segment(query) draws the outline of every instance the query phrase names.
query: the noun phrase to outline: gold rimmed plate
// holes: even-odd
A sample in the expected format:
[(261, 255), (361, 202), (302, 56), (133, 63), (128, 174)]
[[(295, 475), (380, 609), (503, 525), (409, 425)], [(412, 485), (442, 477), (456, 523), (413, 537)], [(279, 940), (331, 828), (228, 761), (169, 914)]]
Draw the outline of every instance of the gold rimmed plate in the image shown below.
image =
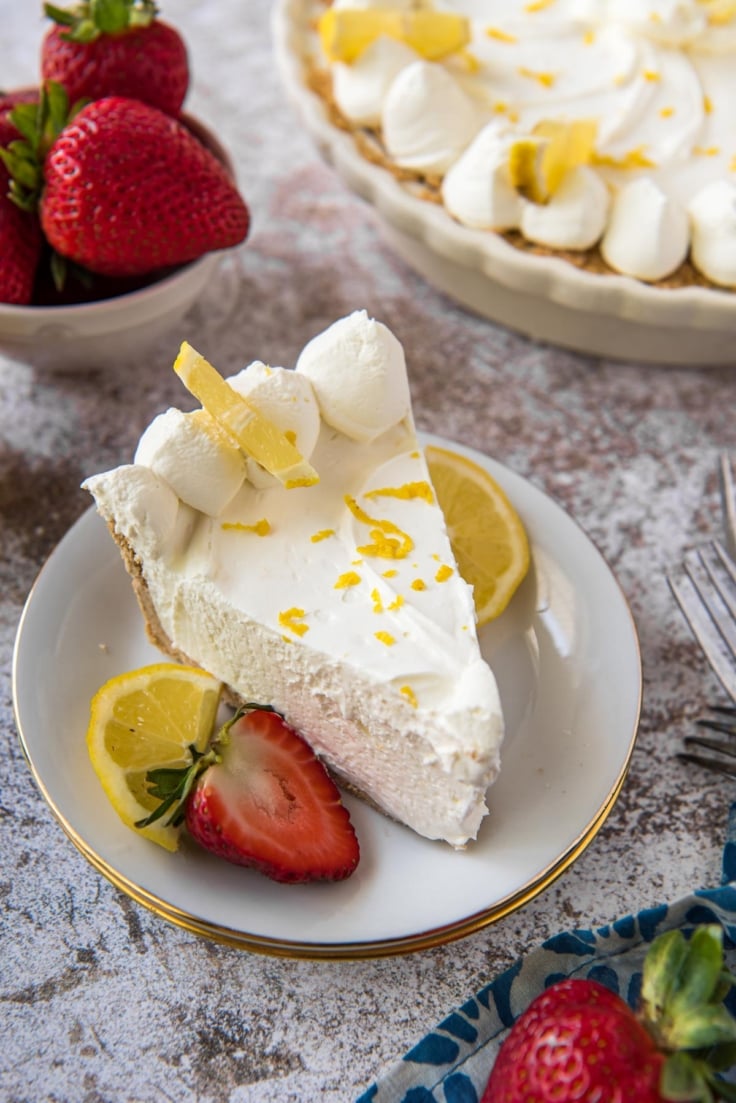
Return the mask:
[(641, 666), (637, 634), (625, 597), (604, 559), (575, 522), (545, 494), (511, 470), (472, 450), (426, 435), (422, 441), (454, 449), (484, 467), (503, 486), (526, 525), (532, 549), (532, 569), (505, 612), (481, 632), (482, 651), (497, 675), (507, 726), (501, 775), (489, 793), (490, 812), (475, 843), (462, 852), (421, 838), (351, 797), (346, 797), (361, 844), (361, 863), (350, 880), (335, 885), (283, 886), (214, 858), (187, 841), (173, 856), (124, 827), (109, 804), (89, 763), (85, 742), (90, 698), (111, 676), (162, 658), (149, 644), (127, 574), (104, 522), (91, 507), (66, 534), (43, 568), (27, 600), (16, 637), (13, 664), (14, 709), (23, 748), (41, 792), (70, 839), (94, 867), (129, 896), (167, 920), (189, 930), (248, 950), (284, 956), (333, 959), (383, 956), (429, 948), (472, 933), (525, 904), (568, 868), (591, 842), (612, 808), (624, 781), (636, 737), (641, 699)]

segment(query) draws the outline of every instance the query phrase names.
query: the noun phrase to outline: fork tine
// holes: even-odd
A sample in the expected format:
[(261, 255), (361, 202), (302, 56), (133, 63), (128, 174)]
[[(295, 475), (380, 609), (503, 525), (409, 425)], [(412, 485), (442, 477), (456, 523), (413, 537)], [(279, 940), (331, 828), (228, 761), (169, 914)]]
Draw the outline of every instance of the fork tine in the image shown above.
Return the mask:
[[(727, 705), (714, 704), (707, 706), (710, 712), (734, 719), (727, 722), (702, 717), (695, 722), (697, 726), (716, 731), (731, 737), (736, 735), (736, 707)], [(676, 755), (680, 760), (696, 764), (704, 768), (729, 776), (736, 777), (736, 766), (719, 758), (706, 757), (686, 750)], [(736, 758), (736, 744), (700, 736), (686, 736), (684, 742), (686, 747), (695, 746), (714, 751), (729, 758)]]
[(736, 565), (732, 562), (719, 542), (713, 541), (685, 556), (683, 566), (701, 600), (728, 647), (736, 659)]
[(694, 745), (709, 750), (715, 751), (728, 757), (732, 757), (736, 758), (736, 747), (727, 744), (719, 740), (696, 736), (687, 736), (684, 741), (687, 746)]
[(723, 516), (725, 543), (728, 554), (736, 562), (736, 483), (730, 458), (727, 452), (723, 452), (720, 457), (719, 471)]
[(729, 777), (736, 777), (736, 765), (732, 766), (718, 761), (695, 754), (691, 754), (686, 752), (681, 752), (676, 757), (682, 761), (698, 765), (702, 767)]
[(696, 722), (697, 726), (731, 736), (736, 736), (736, 725), (715, 720), (700, 719)]
[(681, 572), (676, 576), (674, 572), (668, 572), (667, 577), (671, 590), (706, 657), (731, 698), (736, 702), (736, 571), (719, 545), (711, 544), (686, 555)]

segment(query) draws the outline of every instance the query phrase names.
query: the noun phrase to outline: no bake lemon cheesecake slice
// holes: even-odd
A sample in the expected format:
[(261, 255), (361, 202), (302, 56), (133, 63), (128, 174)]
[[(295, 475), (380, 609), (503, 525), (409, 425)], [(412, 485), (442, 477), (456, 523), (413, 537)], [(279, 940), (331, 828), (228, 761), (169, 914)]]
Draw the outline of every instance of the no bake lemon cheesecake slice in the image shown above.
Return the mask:
[[(475, 837), (486, 811), (486, 791), (498, 772), (503, 720), (495, 679), (478, 646), (472, 590), (459, 574), (414, 425), (403, 348), (387, 327), (356, 311), (314, 338), (303, 350), (294, 369), (272, 368), (257, 361), (226, 381), (232, 400), (256, 411), (273, 441), (287, 441), (308, 479), (289, 480), (267, 470), (224, 418), (204, 408), (187, 414), (173, 408), (158, 416), (143, 434), (132, 463), (90, 478), (84, 483), (120, 545), (153, 641), (169, 655), (200, 666), (228, 685), (235, 697), (273, 705), (310, 743), (336, 777), (391, 817), (425, 836), (461, 847)], [(199, 358), (185, 347), (176, 367), (186, 382)]]

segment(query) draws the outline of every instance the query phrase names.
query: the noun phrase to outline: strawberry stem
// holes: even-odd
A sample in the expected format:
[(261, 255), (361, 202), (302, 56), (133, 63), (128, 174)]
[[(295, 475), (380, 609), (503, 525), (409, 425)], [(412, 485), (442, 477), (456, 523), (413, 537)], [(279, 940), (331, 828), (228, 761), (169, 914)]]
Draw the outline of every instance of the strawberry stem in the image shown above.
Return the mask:
[(18, 103), (9, 114), (10, 123), (19, 131), (21, 138), (11, 141), (6, 148), (0, 147), (0, 157), (10, 176), (8, 198), (24, 211), (35, 211), (38, 207), (44, 184), (43, 167), (46, 156), (61, 132), (88, 101), (78, 101), (70, 108), (67, 93), (61, 85), (53, 81), (48, 81), (43, 86), (37, 103)]
[(204, 752), (197, 751), (196, 745), (192, 744), (188, 747), (192, 760), (189, 765), (181, 768), (160, 768), (148, 771), (146, 778), (150, 795), (161, 799), (161, 803), (146, 817), (134, 823), (137, 828), (147, 827), (161, 819), (171, 810), (171, 814), (165, 822), (167, 826), (178, 826), (184, 821), (186, 800), (198, 776), (209, 766), (219, 761), (219, 755), (211, 748)]
[(84, 0), (68, 10), (49, 3), (44, 3), (44, 11), (47, 17), (59, 25), (68, 29), (61, 37), (65, 39), (81, 43), (90, 43), (105, 34), (118, 34), (133, 28), (149, 26), (155, 19), (159, 10), (154, 0)]
[(736, 980), (723, 964), (723, 928), (713, 924), (698, 927), (688, 941), (680, 930), (667, 931), (653, 942), (645, 960), (641, 996), (641, 1019), (661, 1051), (667, 1054), (662, 1070), (660, 1089), (662, 1097), (672, 1103), (713, 1103), (717, 1099), (736, 1101), (736, 1087), (720, 1080), (715, 1074), (732, 1067), (736, 1054), (736, 1021), (722, 1002)]
[(161, 802), (148, 816), (135, 822), (137, 828), (147, 827), (171, 813), (165, 821), (166, 826), (180, 826), (185, 817), (187, 799), (199, 775), (211, 765), (221, 762), (219, 748), (229, 743), (229, 731), (244, 714), (251, 711), (266, 711), (281, 715), (271, 706), (248, 702), (241, 706), (218, 730), (205, 751), (199, 751), (193, 743), (188, 748), (192, 761), (184, 767), (165, 767), (149, 770), (145, 776), (149, 795), (159, 798)]

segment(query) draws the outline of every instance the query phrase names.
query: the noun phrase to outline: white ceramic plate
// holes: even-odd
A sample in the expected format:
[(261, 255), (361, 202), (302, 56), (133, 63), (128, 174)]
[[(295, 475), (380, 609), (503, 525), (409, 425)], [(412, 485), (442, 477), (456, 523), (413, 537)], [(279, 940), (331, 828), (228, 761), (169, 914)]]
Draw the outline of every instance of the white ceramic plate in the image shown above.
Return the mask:
[(667, 290), (649, 286), (625, 276), (589, 274), (558, 258), (521, 252), (493, 233), (468, 229), (455, 222), (441, 206), (416, 198), (385, 169), (369, 162), (358, 152), (351, 134), (332, 125), (322, 99), (307, 86), (305, 60), (315, 51), (314, 17), (324, 6), (303, 0), (275, 0), (272, 25), (276, 59), (287, 94), (325, 160), (333, 166), (346, 184), (376, 209), (384, 236), (397, 253), (430, 283), (470, 310), (530, 337), (592, 354), (645, 362), (700, 365), (733, 363), (736, 359), (736, 294), (698, 287)]
[(109, 804), (89, 763), (85, 743), (90, 698), (113, 675), (162, 658), (148, 643), (127, 574), (106, 526), (92, 508), (72, 527), (46, 563), (31, 592), (18, 631), (14, 655), (13, 689), (18, 730), (37, 783), (66, 832), (89, 861), (127, 894), (177, 925), (248, 949), (285, 955), (326, 958), (376, 956), (424, 948), (468, 934), (522, 905), (556, 878), (590, 843), (610, 811), (623, 783), (635, 740), (640, 707), (641, 673), (637, 635), (628, 606), (610, 569), (579, 527), (550, 499), (524, 479), (482, 455), (431, 436), (423, 440), (456, 449), (485, 467), (502, 485), (520, 513), (531, 539), (533, 567), (505, 613), (482, 631), (483, 652), (497, 674), (507, 725), (501, 776), (488, 794), (491, 809), (476, 843), (463, 852), (425, 840), (350, 797), (346, 798), (361, 844), (361, 863), (351, 879), (336, 885), (284, 886), (212, 857), (188, 842), (174, 856), (123, 827)]

